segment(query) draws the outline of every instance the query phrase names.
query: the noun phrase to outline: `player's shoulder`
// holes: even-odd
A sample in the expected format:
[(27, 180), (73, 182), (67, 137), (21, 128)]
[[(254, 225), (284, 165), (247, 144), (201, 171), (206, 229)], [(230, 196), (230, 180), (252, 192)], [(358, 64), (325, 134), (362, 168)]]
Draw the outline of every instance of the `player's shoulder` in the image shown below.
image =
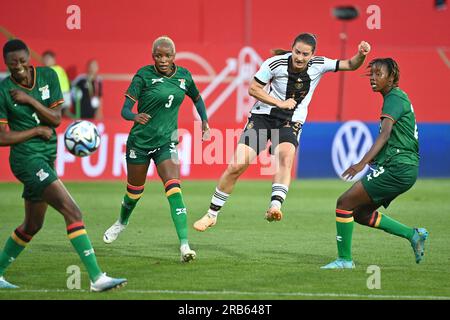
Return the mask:
[(325, 62), (325, 60), (329, 60), (329, 58), (322, 56), (314, 56), (309, 60), (308, 64), (309, 66), (318, 65), (323, 65)]
[(287, 65), (289, 57), (291, 57), (292, 53), (290, 52), (286, 52), (288, 53), (273, 56), (265, 60), (264, 63), (265, 64), (272, 70), (276, 69), (278, 66), (283, 65)]
[(176, 65), (177, 69), (177, 73), (182, 76), (187, 76), (192, 77), (192, 75), (190, 71), (186, 68), (182, 66), (178, 65)]
[(2, 90), (8, 88), (10, 84), (11, 80), (9, 74), (8, 76), (1, 80), (0, 83), (0, 90)]
[(37, 75), (50, 76), (50, 77), (55, 76), (57, 77), (57, 73), (56, 72), (53, 68), (45, 66), (37, 66), (36, 68), (35, 66), (36, 73)]
[(407, 93), (398, 87), (394, 88), (385, 96), (385, 102), (390, 102), (401, 101), (405, 102), (410, 103), (409, 97), (408, 97)]
[(153, 72), (155, 72), (154, 65), (146, 65), (142, 67), (137, 70), (136, 74), (155, 73)]

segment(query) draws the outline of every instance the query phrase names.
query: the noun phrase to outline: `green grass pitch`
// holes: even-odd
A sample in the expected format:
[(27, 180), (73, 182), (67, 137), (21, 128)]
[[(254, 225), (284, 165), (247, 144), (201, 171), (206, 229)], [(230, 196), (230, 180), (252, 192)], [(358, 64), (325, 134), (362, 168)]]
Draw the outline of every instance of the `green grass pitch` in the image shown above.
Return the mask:
[[(189, 235), (191, 247), (197, 251), (197, 260), (188, 264), (180, 264), (178, 242), (161, 182), (148, 181), (143, 197), (132, 215), (128, 228), (114, 244), (107, 245), (102, 242), (103, 232), (117, 219), (121, 200), (125, 189), (124, 182), (65, 183), (82, 210), (87, 230), (96, 251), (100, 266), (111, 276), (128, 278), (129, 283), (125, 288), (107, 293), (89, 293), (88, 275), (67, 239), (63, 218), (55, 211), (49, 208), (44, 226), (5, 275), (9, 281), (20, 286), (18, 290), (0, 290), (0, 299), (238, 299), (450, 299), (449, 243), (450, 217), (450, 179), (421, 179), (410, 191), (396, 199), (387, 210), (381, 211), (410, 226), (426, 227), (430, 233), (423, 261), (417, 265), (409, 242), (380, 231), (355, 224), (353, 243), (355, 270), (322, 270), (318, 268), (336, 257), (334, 208), (337, 197), (351, 185), (338, 180), (298, 180), (293, 182), (283, 207), (284, 217), (281, 222), (269, 223), (262, 218), (269, 202), (271, 187), (270, 181), (240, 181), (223, 209), (216, 226), (202, 233), (193, 230), (192, 223), (206, 212), (216, 181), (182, 181), (183, 192), (188, 209)], [(22, 185), (14, 183), (1, 183), (2, 203), (0, 213), (0, 249), (11, 232), (23, 221)], [(79, 265), (82, 271), (81, 290), (68, 290), (66, 284), (68, 276), (66, 270), (69, 265)], [(366, 270), (371, 264), (380, 267), (381, 289), (368, 289), (367, 282), (370, 275)]]

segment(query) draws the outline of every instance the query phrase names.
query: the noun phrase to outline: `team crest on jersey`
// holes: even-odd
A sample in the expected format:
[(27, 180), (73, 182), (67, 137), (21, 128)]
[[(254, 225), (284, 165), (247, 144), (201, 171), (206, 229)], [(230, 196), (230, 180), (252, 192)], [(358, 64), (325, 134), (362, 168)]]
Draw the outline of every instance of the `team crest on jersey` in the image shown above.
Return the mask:
[(247, 129), (251, 129), (255, 126), (254, 125), (253, 121), (252, 121), (248, 123), (247, 128)]
[(304, 86), (303, 85), (301, 78), (298, 78), (295, 84), (295, 88), (299, 90), (300, 89)]
[(180, 88), (184, 90), (186, 90), (186, 80), (184, 79), (178, 79), (180, 82)]
[(164, 81), (164, 79), (162, 78), (159, 78), (155, 79), (150, 79), (152, 80), (152, 84), (159, 83), (157, 82), (163, 83)]
[(49, 86), (47, 85), (43, 86), (45, 87), (40, 87), (39, 90), (41, 93), (41, 99), (44, 100), (49, 99), (50, 97), (50, 93)]

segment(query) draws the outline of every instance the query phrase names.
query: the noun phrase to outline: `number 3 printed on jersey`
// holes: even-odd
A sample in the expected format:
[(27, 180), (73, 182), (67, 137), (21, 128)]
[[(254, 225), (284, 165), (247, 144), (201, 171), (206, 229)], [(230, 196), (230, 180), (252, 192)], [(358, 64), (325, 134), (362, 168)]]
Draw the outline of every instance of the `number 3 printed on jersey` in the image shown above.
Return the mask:
[(168, 97), (168, 101), (165, 105), (166, 108), (170, 108), (172, 104), (174, 97), (174, 95), (169, 95)]

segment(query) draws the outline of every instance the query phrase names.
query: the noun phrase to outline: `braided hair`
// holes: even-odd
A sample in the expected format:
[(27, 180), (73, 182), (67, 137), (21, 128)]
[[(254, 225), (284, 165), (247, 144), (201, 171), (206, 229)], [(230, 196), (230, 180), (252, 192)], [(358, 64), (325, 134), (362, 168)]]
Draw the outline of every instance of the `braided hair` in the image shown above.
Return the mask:
[(396, 61), (391, 58), (378, 58), (371, 60), (368, 65), (367, 68), (369, 70), (374, 66), (385, 66), (388, 72), (388, 77), (392, 76), (393, 78), (393, 85), (394, 87), (398, 87), (400, 75), (400, 72), (399, 67)]

